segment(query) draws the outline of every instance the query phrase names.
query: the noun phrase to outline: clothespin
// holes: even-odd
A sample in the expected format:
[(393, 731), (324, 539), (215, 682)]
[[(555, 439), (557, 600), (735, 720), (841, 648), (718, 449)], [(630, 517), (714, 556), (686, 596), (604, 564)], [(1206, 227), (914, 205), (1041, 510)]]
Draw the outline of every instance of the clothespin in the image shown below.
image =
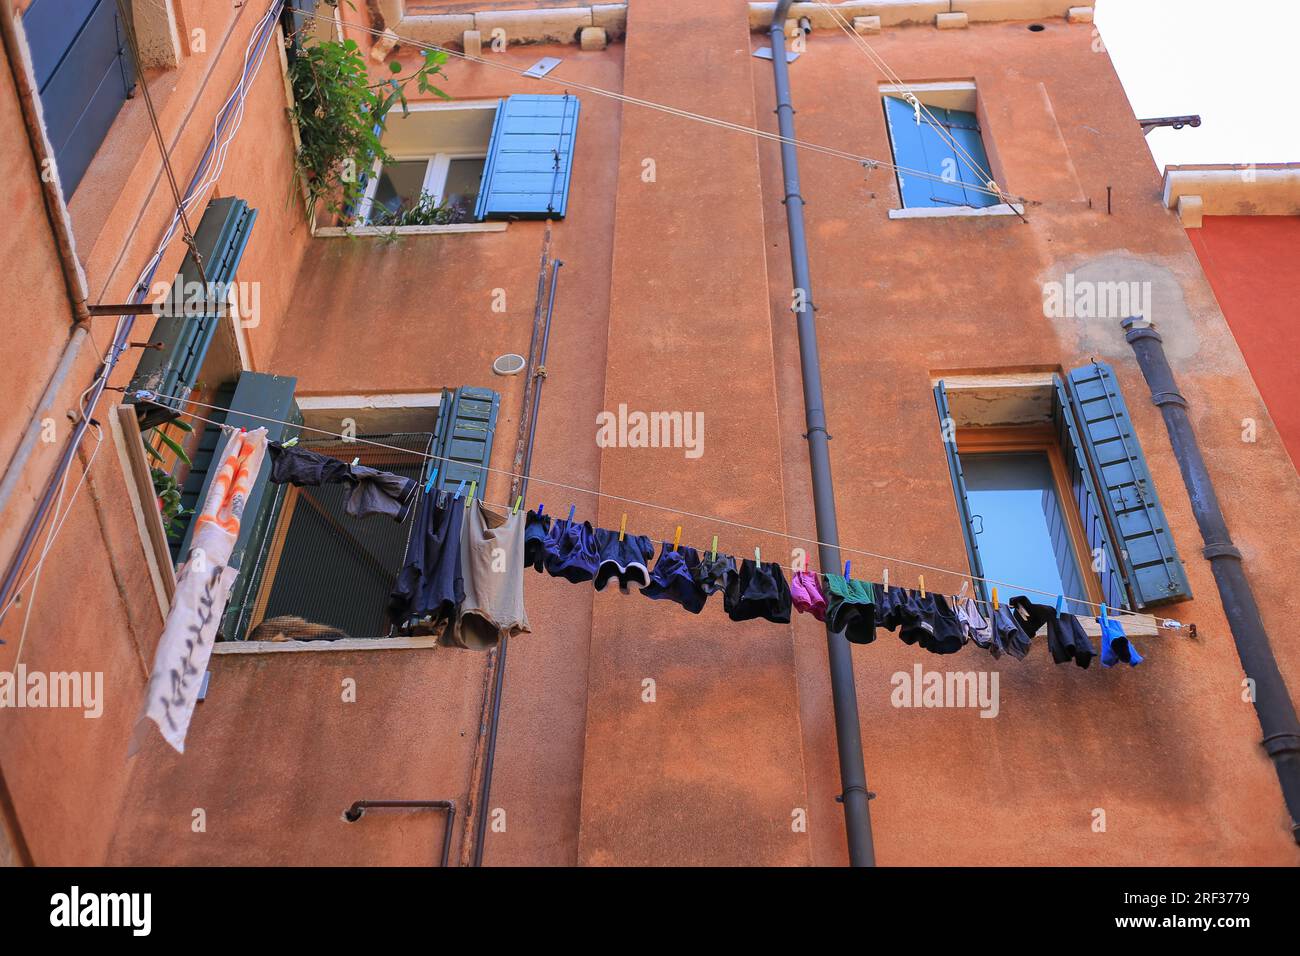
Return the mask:
[(624, 540), (626, 531), (627, 517), (626, 513), (624, 512), (621, 519), (619, 536), (618, 540), (621, 542)]
[(756, 546), (754, 550), (755, 562), (757, 565), (762, 563), (760, 548)]
[(544, 503), (539, 503), (537, 510), (538, 517), (544, 513)]
[(471, 482), (470, 494), (466, 500), (466, 508), (468, 509), (474, 500), (476, 492), (477, 481), (476, 479)]
[(1063, 595), (1058, 595), (1056, 603), (1056, 611), (1058, 615), (1064, 612), (1064, 604), (1065, 600)]
[(454, 497), (454, 500), (459, 500), (463, 492), (466, 482), (462, 479), (460, 482)]
[(436, 466), (432, 471), (426, 483), (424, 490), (426, 494), (431, 492), (435, 483), (439, 469)]
[(517, 497), (513, 510), (513, 513), (516, 514), (519, 512), (523, 499), (522, 495)]
[(844, 571), (843, 575), (846, 580), (848, 580), (850, 576), (851, 565), (851, 561), (846, 561), (844, 567)]
[(994, 611), (999, 610), (998, 590), (996, 586), (992, 587), (992, 603)]
[(576, 509), (576, 506), (571, 504), (568, 518), (568, 522), (572, 523), (573, 522)]
[(718, 536), (714, 535), (712, 539), (712, 559), (716, 561), (717, 553), (717, 548)]
[(297, 445), (300, 437), (296, 436), (281, 444), (281, 448), (288, 448)]
[(918, 576), (919, 583), (919, 587), (920, 595), (922, 598), (926, 597), (925, 580), (923, 574)]
[(970, 588), (970, 584), (969, 580), (963, 579), (960, 590), (956, 598), (960, 601), (966, 598)]
[[(359, 456), (353, 458), (351, 463), (351, 467), (356, 467), (359, 463)], [(242, 428), (241, 431), (242, 433)]]
[(678, 550), (682, 529), (682, 528), (679, 524), (676, 528), (674, 537), (672, 550), (674, 551)]
[(1100, 606), (1100, 621), (1105, 622), (1108, 618), (1107, 605), (1103, 602)]
[(882, 584), (883, 588), (887, 591), (889, 587), (889, 571), (887, 567), (883, 571), (883, 580)]

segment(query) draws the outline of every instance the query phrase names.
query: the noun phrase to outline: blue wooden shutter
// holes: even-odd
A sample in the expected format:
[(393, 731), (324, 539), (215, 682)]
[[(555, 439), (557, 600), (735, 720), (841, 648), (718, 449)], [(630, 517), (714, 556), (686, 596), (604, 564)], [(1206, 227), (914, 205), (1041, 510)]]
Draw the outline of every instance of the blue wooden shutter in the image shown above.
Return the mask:
[[(971, 511), (961, 464), (956, 445), (954, 423), (951, 442), (944, 439), (943, 443), (963, 530), (971, 573), (975, 580), (976, 589), (987, 599), (987, 589), (982, 579), (984, 575), (973, 516)], [(934, 390), (935, 400), (941, 427), (941, 439), (952, 420), (944, 384), (941, 380)]]
[[(914, 108), (905, 101), (893, 96), (884, 96), (884, 106), (896, 165), (947, 179), (928, 179), (903, 170), (895, 170), (904, 208), (931, 207), (989, 206), (998, 203), (997, 197), (970, 187), (986, 185), (969, 167), (969, 160), (958, 156), (955, 150), (925, 118), (918, 125)], [(927, 110), (938, 124), (947, 129), (955, 141), (963, 147), (977, 166), (987, 171), (988, 161), (975, 115), (971, 112), (927, 106)]]
[(1097, 361), (1069, 372), (1068, 388), (1072, 407), (1080, 424), (1083, 441), (1095, 475), (1105, 513), (1119, 549), (1122, 568), (1136, 606), (1140, 608), (1191, 597), (1190, 586), (1111, 366)]
[(490, 458), (500, 401), (500, 395), (491, 389), (467, 386), (452, 390), (444, 390), (438, 416), (434, 453), (438, 458), (431, 464), (439, 469), (436, 486), (440, 489), (456, 489), (463, 479), (467, 488), (470, 482), (477, 481), (478, 494), (482, 496), (488, 477), (487, 467)]
[(566, 214), (579, 108), (579, 99), (568, 94), (558, 95), (514, 95), (501, 100), (495, 118), (476, 209), (477, 219), (563, 218)]
[[(160, 317), (153, 330), (152, 341), (163, 343), (162, 351), (144, 350), (128, 389), (127, 402), (136, 402), (130, 392), (144, 388), (161, 396), (177, 396), (181, 405), (197, 381), (206, 354), (221, 318), (212, 311), (202, 315), (172, 315)], [(244, 200), (224, 196), (209, 203), (195, 232), (196, 244), (212, 294), (211, 298), (223, 305), (248, 241), (257, 211), (249, 208)], [(169, 302), (185, 305), (189, 297), (188, 293), (200, 280), (193, 258), (187, 254), (174, 281)], [(136, 403), (142, 430), (176, 418), (174, 413), (149, 402)]]
[(23, 31), (27, 36), (46, 129), (54, 152), (64, 199), (70, 199), (127, 97), (135, 86), (135, 72), (114, 0), (35, 0), (22, 16)]
[(1053, 376), (1054, 389), (1053, 418), (1070, 485), (1073, 502), (1082, 524), (1091, 553), (1088, 557), (1089, 563), (1098, 576), (1104, 601), (1110, 607), (1127, 608), (1130, 604), (1107, 524), (1104, 502), (1098, 494), (1089, 466), (1085, 445), (1065, 384), (1058, 376)]

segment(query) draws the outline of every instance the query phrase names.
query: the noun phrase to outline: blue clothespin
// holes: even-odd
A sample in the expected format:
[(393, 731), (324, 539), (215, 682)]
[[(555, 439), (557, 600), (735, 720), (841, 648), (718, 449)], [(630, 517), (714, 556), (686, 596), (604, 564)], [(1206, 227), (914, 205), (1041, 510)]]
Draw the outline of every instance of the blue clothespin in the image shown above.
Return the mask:
[(459, 500), (463, 492), (465, 484), (465, 480), (461, 480), (455, 494), (455, 500)]
[(1056, 611), (1058, 615), (1064, 612), (1064, 604), (1065, 600), (1063, 595), (1058, 595), (1056, 603)]
[(1100, 606), (1100, 618), (1103, 623), (1108, 619), (1108, 613), (1106, 604), (1103, 602)]
[(426, 494), (432, 491), (439, 469), (435, 466), (427, 481), (424, 490)]
[(537, 508), (536, 513), (539, 517), (544, 513), (544, 504), (540, 503)]
[(844, 575), (843, 575), (846, 580), (850, 578), (851, 565), (851, 561), (846, 561), (844, 567)]
[(576, 509), (576, 505), (571, 505), (568, 520), (571, 524), (574, 519)]

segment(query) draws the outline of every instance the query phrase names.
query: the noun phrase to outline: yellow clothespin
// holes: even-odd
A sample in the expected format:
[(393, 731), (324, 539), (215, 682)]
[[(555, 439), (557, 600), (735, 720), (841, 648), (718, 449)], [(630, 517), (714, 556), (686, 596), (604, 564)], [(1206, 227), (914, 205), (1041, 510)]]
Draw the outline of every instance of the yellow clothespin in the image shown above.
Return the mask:
[(674, 537), (672, 550), (674, 551), (678, 550), (682, 529), (682, 528), (679, 524), (676, 528)]
[(718, 536), (714, 535), (712, 539), (712, 559), (716, 561), (717, 553), (717, 548)]
[(992, 598), (992, 603), (994, 611), (999, 610), (998, 591), (997, 586), (993, 586), (991, 594)]
[(523, 499), (523, 495), (518, 496), (513, 509), (513, 513), (516, 514), (518, 513), (521, 506)]
[(475, 498), (477, 481), (475, 480), (471, 482), (469, 494), (467, 497), (465, 507), (468, 509)]
[(627, 521), (627, 517), (626, 513), (623, 513), (620, 526), (619, 538), (617, 539), (621, 542), (624, 541)]
[(920, 596), (923, 598), (926, 597), (925, 582), (924, 575), (918, 575)]

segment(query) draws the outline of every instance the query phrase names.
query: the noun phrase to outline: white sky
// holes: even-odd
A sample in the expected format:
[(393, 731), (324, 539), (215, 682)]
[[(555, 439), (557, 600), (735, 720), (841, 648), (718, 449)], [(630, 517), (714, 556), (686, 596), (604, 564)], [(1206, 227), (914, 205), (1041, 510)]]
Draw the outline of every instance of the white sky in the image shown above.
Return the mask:
[(1146, 137), (1158, 166), (1195, 163), (1257, 163), (1300, 162), (1300, 0), (1096, 0), (1096, 24), (1138, 118), (1200, 113), (1201, 128), (1156, 129)]

